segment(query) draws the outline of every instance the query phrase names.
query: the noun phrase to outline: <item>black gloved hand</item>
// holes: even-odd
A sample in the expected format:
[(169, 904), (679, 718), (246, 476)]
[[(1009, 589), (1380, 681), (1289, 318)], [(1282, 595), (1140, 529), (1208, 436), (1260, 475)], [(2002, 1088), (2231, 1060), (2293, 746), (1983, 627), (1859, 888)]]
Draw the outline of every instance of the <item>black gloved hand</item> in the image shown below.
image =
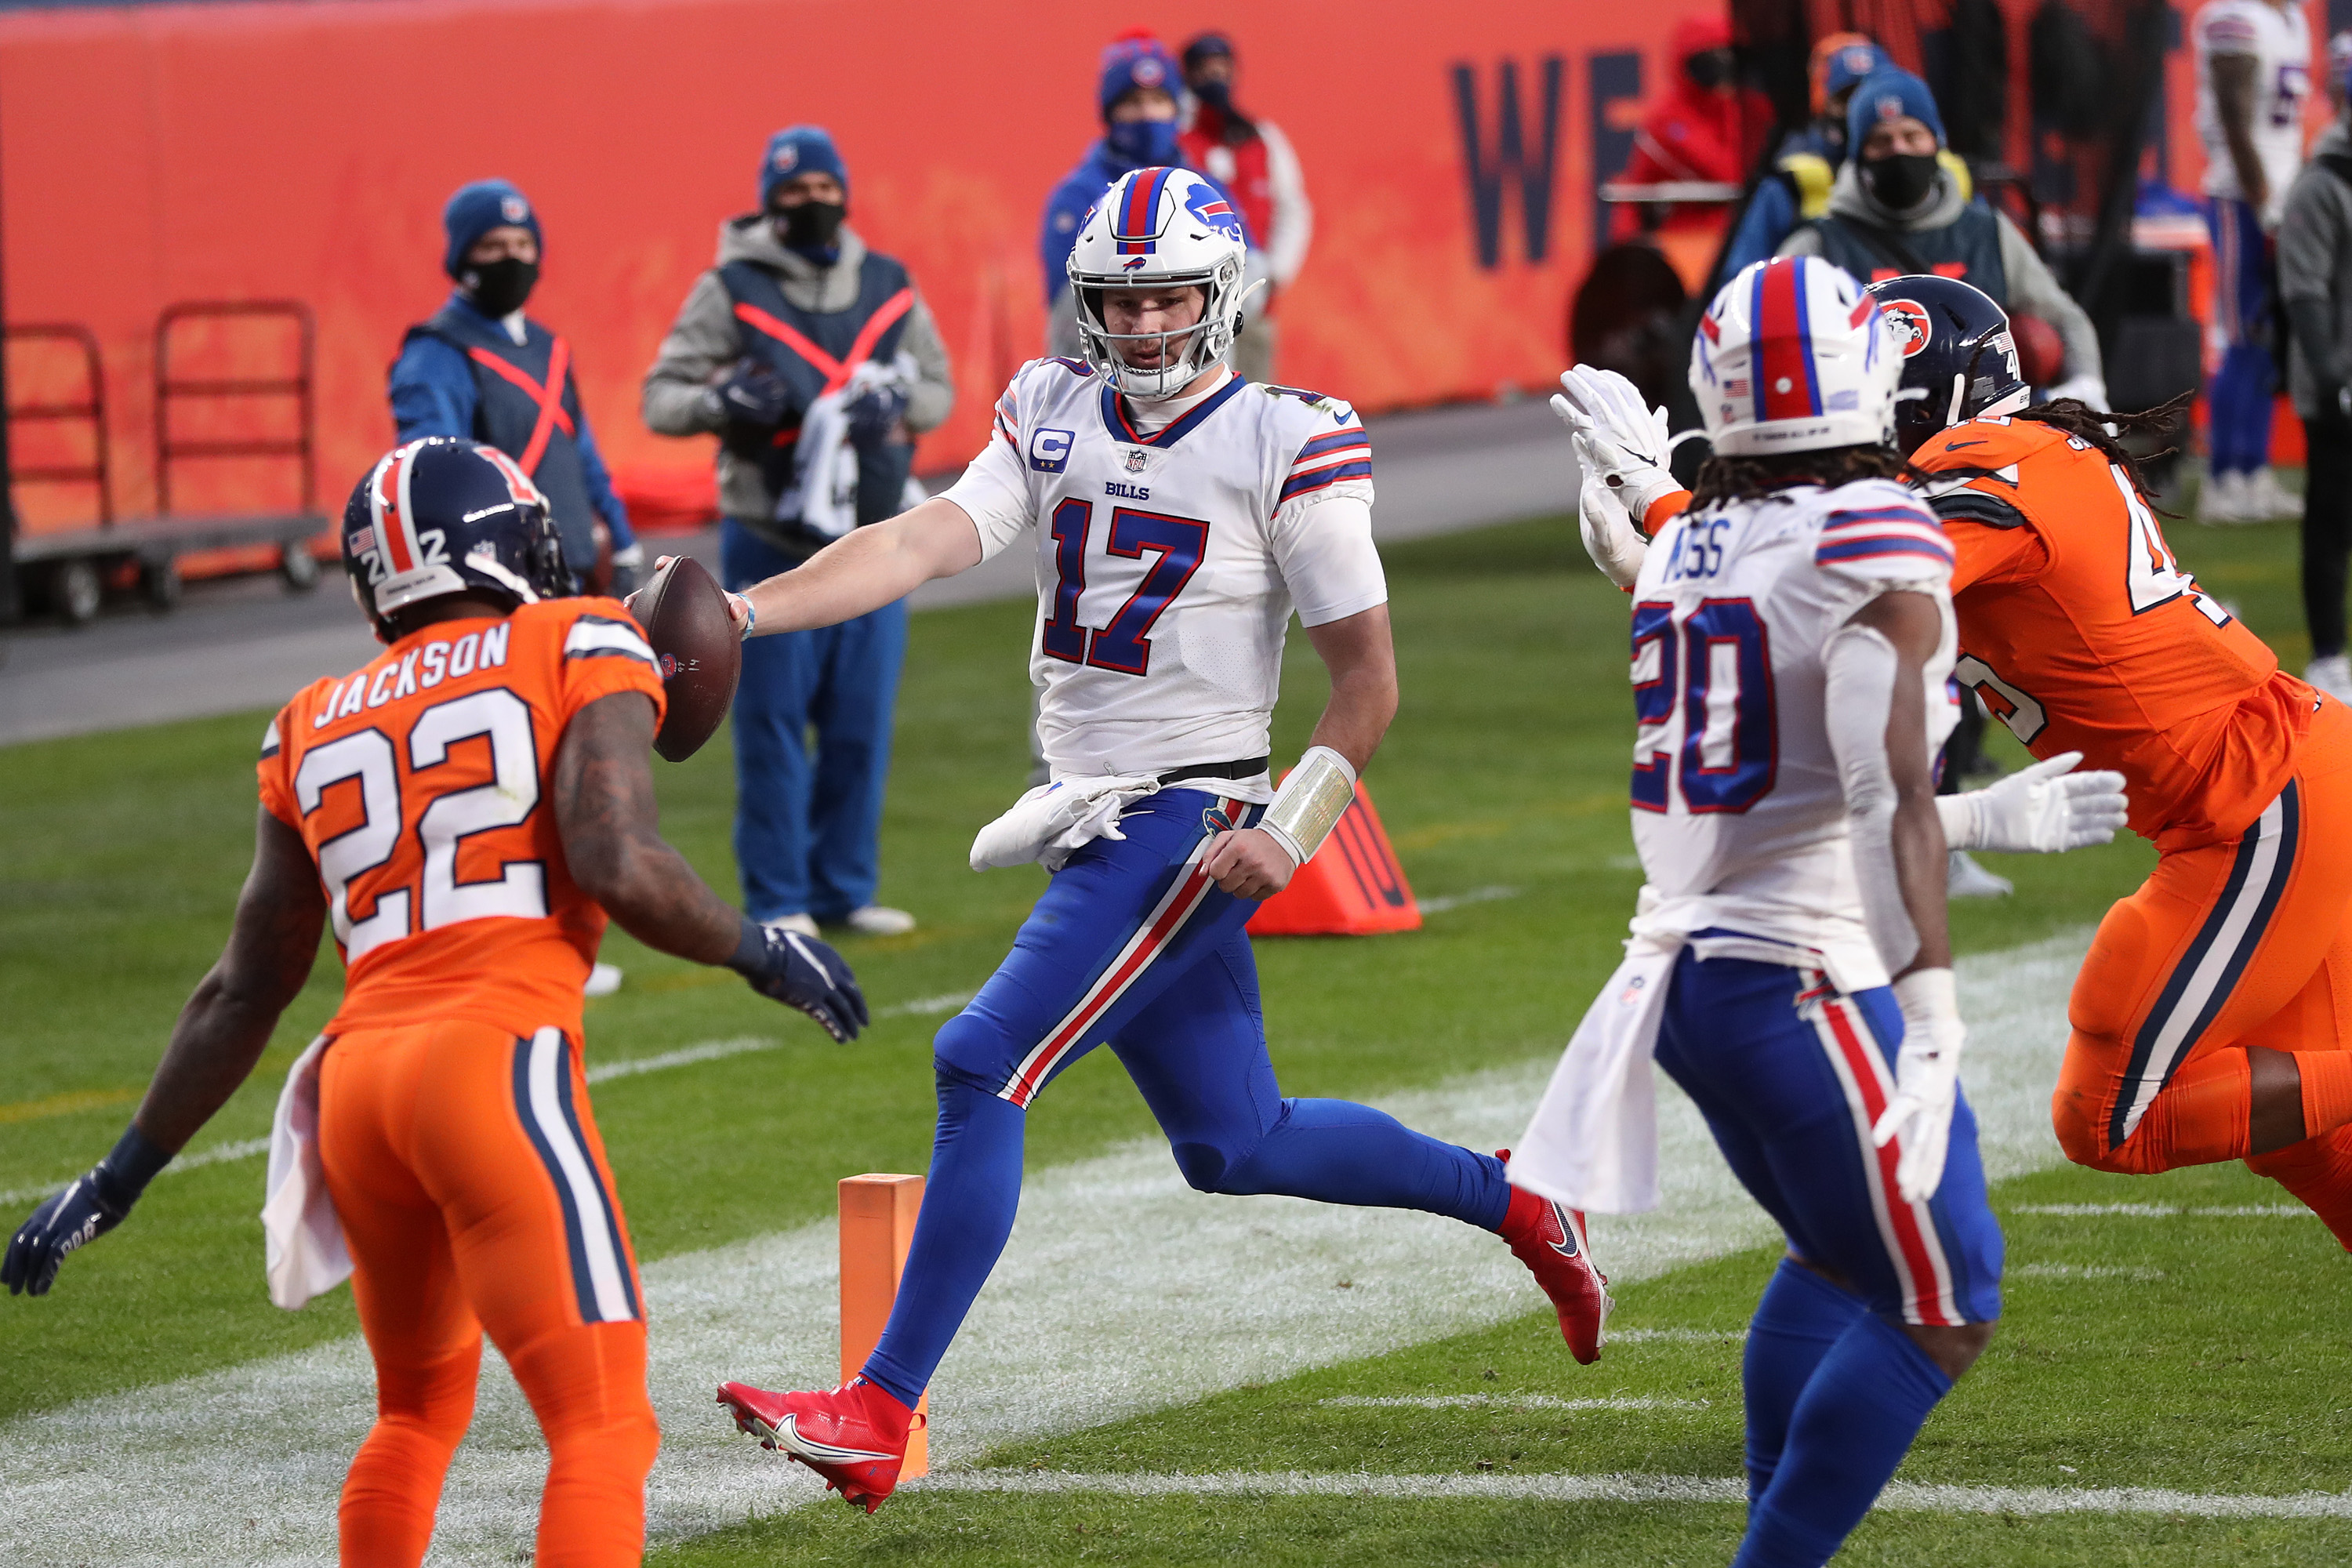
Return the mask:
[(171, 1157), (156, 1147), (133, 1125), (106, 1159), (39, 1206), (13, 1237), (0, 1263), (0, 1282), (5, 1282), (11, 1294), (47, 1295), (66, 1256), (121, 1225), (147, 1184)]
[(746, 360), (717, 390), (721, 409), (730, 423), (759, 428), (773, 428), (782, 425), (790, 395), (782, 381), (762, 364)]
[(868, 1008), (849, 965), (832, 947), (819, 940), (761, 925), (745, 917), (738, 951), (727, 963), (761, 994), (808, 1015), (838, 1043), (854, 1039), (869, 1020)]
[(894, 387), (876, 386), (849, 403), (844, 410), (849, 437), (854, 446), (869, 446), (885, 440), (898, 424), (908, 402), (905, 393)]

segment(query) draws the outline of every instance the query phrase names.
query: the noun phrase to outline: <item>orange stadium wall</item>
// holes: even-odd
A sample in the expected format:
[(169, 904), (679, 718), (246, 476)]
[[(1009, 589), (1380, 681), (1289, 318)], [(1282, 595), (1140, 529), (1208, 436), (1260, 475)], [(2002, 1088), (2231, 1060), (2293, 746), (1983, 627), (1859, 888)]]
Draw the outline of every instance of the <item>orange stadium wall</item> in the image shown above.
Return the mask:
[[(441, 300), (439, 207), (458, 183), (496, 174), (516, 180), (537, 203), (548, 238), (544, 279), (530, 309), (572, 340), (589, 416), (615, 470), (651, 479), (707, 468), (709, 445), (653, 437), (636, 416), (638, 379), (726, 217), (751, 207), (757, 155), (772, 129), (804, 120), (832, 127), (852, 172), (854, 226), (909, 264), (954, 356), (958, 407), (919, 454), (924, 468), (951, 468), (979, 446), (996, 388), (1044, 340), (1037, 226), (1045, 195), (1093, 139), (1096, 56), (1115, 30), (1148, 23), (1174, 47), (1199, 28), (1228, 29), (1243, 54), (1240, 100), (1295, 141), (1316, 206), (1315, 247), (1283, 306), (1282, 377), (1383, 409), (1542, 388), (1561, 365), (1566, 299), (1591, 253), (1595, 145), (1615, 168), (1680, 7), (1501, 0), (1444, 14), (1402, 1), (1167, 5), (1126, 14), (1055, 0), (1012, 8), (904, 0), (847, 5), (770, 0), (372, 0), (368, 3), (178, 5), (0, 14), (0, 145), (9, 321), (87, 322), (104, 344), (119, 511), (152, 510), (152, 332), (166, 302), (199, 298), (304, 300), (317, 313), (320, 492), (331, 502), (392, 437), (383, 381), (404, 329)], [(267, 465), (228, 462), (175, 481), (175, 510), (254, 507), (287, 499)], [(57, 356), (29, 347), (15, 356), (16, 403), (69, 389)], [(53, 525), (89, 505), (66, 487), (21, 487), (29, 526)], [(258, 332), (212, 358), (260, 374), (280, 352)], [(1475, 167), (1462, 130), (1466, 101), (1478, 129)], [(68, 439), (26, 426), (23, 442)]]
[[(0, 13), (0, 180), (9, 321), (86, 322), (104, 348), (118, 512), (153, 510), (152, 331), (165, 304), (188, 299), (301, 299), (317, 312), (320, 492), (330, 506), (392, 435), (382, 384), (403, 329), (438, 305), (441, 201), (464, 180), (504, 174), (532, 195), (548, 234), (546, 275), (531, 309), (572, 339), (589, 416), (616, 472), (654, 486), (707, 470), (708, 444), (655, 437), (636, 418), (637, 380), (726, 216), (751, 206), (758, 149), (775, 126), (807, 120), (833, 127), (852, 170), (855, 226), (910, 265), (955, 359), (958, 408), (919, 454), (925, 469), (952, 468), (979, 445), (995, 389), (1044, 340), (1036, 228), (1045, 194), (1096, 134), (1092, 93), (1097, 49), (1118, 28), (1148, 23), (1173, 46), (1204, 26), (1228, 30), (1242, 52), (1241, 101), (1285, 128), (1298, 149), (1317, 210), (1316, 239), (1302, 279), (1283, 302), (1282, 377), (1381, 409), (1538, 391), (1562, 363), (1566, 300), (1593, 251), (1596, 176), (1622, 164), (1644, 98), (1662, 85), (1666, 34), (1694, 5), (1508, 0), (1442, 12), (1405, 0), (1173, 4), (1123, 14), (1058, 0), (995, 7), (914, 0), (818, 5), (805, 0), (337, 0), (333, 3), (165, 5)], [(249, 510), (289, 503), (286, 465), (227, 460), (192, 467), (175, 480), (175, 510)], [(189, 372), (270, 373), (284, 347), (262, 331), (193, 342)], [(75, 377), (55, 351), (30, 344), (11, 356), (14, 403), (69, 396)], [(2195, 189), (2185, 51), (2175, 51), (2168, 95), (2168, 149), (2174, 183)], [(26, 484), (18, 492), (30, 528), (88, 517), (88, 489)], [(18, 427), (19, 464), (69, 456), (78, 444), (63, 425)], [(283, 428), (288, 408), (255, 400), (187, 433)], [(2032, 0), (2006, 0), (2020, 58)]]

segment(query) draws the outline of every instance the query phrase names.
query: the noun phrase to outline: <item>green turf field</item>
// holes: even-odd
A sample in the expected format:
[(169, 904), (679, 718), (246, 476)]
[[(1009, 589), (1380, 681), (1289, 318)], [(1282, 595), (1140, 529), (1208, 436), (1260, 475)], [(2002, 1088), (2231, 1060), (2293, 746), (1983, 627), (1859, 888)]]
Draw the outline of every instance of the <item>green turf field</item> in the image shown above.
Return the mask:
[[(1198, 1475), (1731, 1478), (1738, 1473), (1738, 1342), (1730, 1338), (1633, 1339), (1588, 1373), (1569, 1364), (1544, 1314), (986, 1455), (987, 1474), (1147, 1478), (1155, 1493), (911, 1490), (870, 1521), (828, 1504), (667, 1548), (663, 1562), (1032, 1563), (1080, 1561), (1724, 1562), (1739, 1526), (1737, 1502), (1318, 1495), (1285, 1480), (1267, 1495), (1190, 1496), (1178, 1479)], [(1625, 821), (1624, 600), (1584, 563), (1571, 525), (1551, 521), (1391, 549), (1404, 708), (1370, 782), (1418, 893), (1463, 901), (1408, 937), (1259, 944), (1274, 1057), (1287, 1092), (1381, 1098), (1552, 1055), (1611, 966), (1637, 882)], [(1043, 877), (965, 868), (970, 834), (1018, 792), (1025, 767), (1024, 604), (916, 616), (886, 837), (883, 897), (924, 919), (911, 937), (845, 943), (880, 1016), (866, 1037), (843, 1049), (725, 975), (654, 955), (615, 932), (604, 955), (628, 969), (627, 988), (587, 1013), (592, 1067), (747, 1036), (782, 1047), (607, 1082), (593, 1097), (642, 1258), (677, 1258), (821, 1219), (842, 1173), (922, 1168), (929, 1136), (929, 1034), (997, 960)], [(1904, 1480), (1972, 1489), (2149, 1488), (2256, 1498), (2341, 1490), (2352, 1478), (2352, 1420), (2331, 1390), (2352, 1368), (2337, 1252), (2310, 1220), (2011, 1214), (2011, 1314), (1991, 1352), (1932, 1422)], [(73, 1173), (112, 1142), (183, 999), (215, 953), (249, 849), (257, 715), (0, 750), (0, 1010), (12, 1074), (0, 1111), (0, 1190), (21, 1194)], [(53, 1298), (0, 1302), (0, 1419), (349, 1337), (348, 1291), (292, 1315), (270, 1309), (260, 1286), (259, 1162), (244, 1158), (160, 1179), (128, 1226), (70, 1261)], [(2352, 1521), (2149, 1513), (1940, 1512), (1931, 1504), (1874, 1515), (1848, 1555), (1855, 1562), (2305, 1563), (2352, 1556)], [(2137, 842), (2068, 858), (2001, 859), (2018, 896), (1955, 909), (1961, 950), (1982, 955), (2087, 924), (2152, 858)], [(2173, 527), (2183, 561), (2300, 668), (2292, 530)], [(1116, 1063), (1101, 1052), (1060, 1079), (1032, 1117), (1032, 1173), (1101, 1154), (1153, 1131)], [(2231, 1168), (2137, 1182), (2057, 1169), (2003, 1184), (1995, 1206), (2134, 1204), (2231, 1209), (2278, 1203), (2278, 1190)], [(1769, 1253), (1736, 1253), (1622, 1290), (1622, 1327), (1736, 1331), (1769, 1266)], [(661, 767), (666, 832), (729, 895), (731, 779), (723, 739), (685, 767)], [(257, 1078), (191, 1152), (258, 1137), (286, 1065), (331, 1008), (338, 978), (331, 947)], [(1275, 751), (1296, 753), (1321, 701), (1320, 668), (1297, 638)], [(1332, 1406), (1321, 1400), (1465, 1395), (1485, 1405)], [(1525, 1395), (1644, 1401), (1621, 1408), (1513, 1407)]]

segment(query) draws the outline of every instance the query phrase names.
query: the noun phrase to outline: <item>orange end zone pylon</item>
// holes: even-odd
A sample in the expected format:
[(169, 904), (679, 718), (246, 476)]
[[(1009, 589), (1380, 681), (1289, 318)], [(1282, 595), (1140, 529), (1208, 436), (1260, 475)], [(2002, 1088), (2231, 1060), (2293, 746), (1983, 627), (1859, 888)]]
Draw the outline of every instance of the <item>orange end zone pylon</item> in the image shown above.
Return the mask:
[[(869, 1173), (842, 1179), (838, 1184), (841, 1351), (841, 1380), (845, 1383), (856, 1375), (881, 1336), (895, 1299), (923, 1195), (925, 1179), (919, 1175)], [(900, 1479), (924, 1476), (928, 1468), (928, 1394), (917, 1407), (926, 1417), (910, 1434)]]
[(1419, 908), (1364, 784), (1358, 782), (1353, 804), (1344, 812), (1324, 845), (1279, 894), (1266, 901), (1247, 924), (1252, 936), (1335, 934), (1372, 934), (1419, 929), (1423, 922)]

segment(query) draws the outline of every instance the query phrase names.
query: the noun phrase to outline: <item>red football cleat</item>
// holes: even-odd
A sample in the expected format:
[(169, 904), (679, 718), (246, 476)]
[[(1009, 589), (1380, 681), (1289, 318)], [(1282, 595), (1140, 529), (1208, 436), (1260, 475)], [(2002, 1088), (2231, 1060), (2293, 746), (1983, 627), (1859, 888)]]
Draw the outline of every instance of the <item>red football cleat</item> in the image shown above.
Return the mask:
[(873, 1513), (896, 1488), (916, 1413), (862, 1377), (832, 1391), (772, 1393), (731, 1381), (719, 1386), (717, 1402), (730, 1408), (740, 1429), (761, 1439), (762, 1447), (782, 1452), (813, 1469), (850, 1503)]
[[(1606, 1290), (1607, 1279), (1591, 1261), (1583, 1214), (1516, 1187), (1499, 1233), (1517, 1258), (1529, 1268), (1555, 1308), (1563, 1337), (1578, 1363), (1588, 1365), (1599, 1361), (1608, 1315), (1615, 1304)], [(1502, 1149), (1496, 1156), (1507, 1165), (1510, 1151)]]

